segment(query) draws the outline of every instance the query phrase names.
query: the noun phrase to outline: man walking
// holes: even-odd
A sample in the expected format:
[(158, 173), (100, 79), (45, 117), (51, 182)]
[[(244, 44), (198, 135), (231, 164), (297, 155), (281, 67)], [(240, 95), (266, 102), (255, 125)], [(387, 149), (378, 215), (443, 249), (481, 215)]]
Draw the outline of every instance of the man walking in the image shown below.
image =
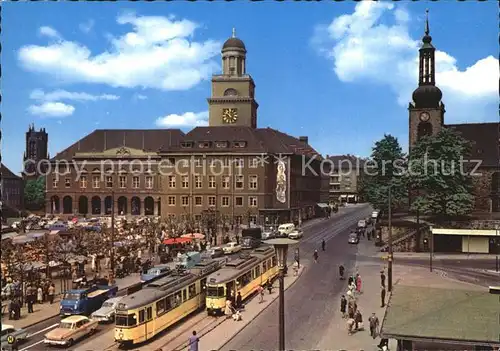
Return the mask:
[(324, 239), (322, 241), (322, 251), (325, 251), (326, 243)]
[(385, 307), (385, 301), (386, 291), (385, 286), (381, 286), (381, 306), (382, 308)]
[(374, 339), (377, 337), (379, 322), (378, 318), (375, 313), (372, 313), (372, 314), (369, 319), (370, 333), (371, 337)]
[(346, 313), (347, 299), (346, 300), (345, 295), (342, 295), (341, 299), (341, 303), (340, 310), (342, 314), (342, 318), (344, 318), (346, 317)]
[(381, 270), (380, 272), (381, 286), (385, 287), (385, 283), (386, 277), (384, 273), (384, 270)]
[(188, 340), (189, 344), (189, 351), (198, 351), (199, 338), (198, 337), (196, 331), (193, 331), (191, 336), (190, 336)]

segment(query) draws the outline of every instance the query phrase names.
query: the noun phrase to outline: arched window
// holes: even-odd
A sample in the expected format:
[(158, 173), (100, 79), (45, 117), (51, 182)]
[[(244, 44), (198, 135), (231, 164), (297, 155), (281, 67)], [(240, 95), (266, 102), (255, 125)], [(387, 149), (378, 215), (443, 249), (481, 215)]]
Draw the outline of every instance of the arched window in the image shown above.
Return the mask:
[(81, 196), (80, 195), (78, 204), (79, 214), (83, 214), (84, 215), (88, 214), (88, 198), (85, 196)]
[(72, 198), (69, 196), (65, 196), (63, 199), (63, 213), (66, 214), (71, 214), (73, 213), (72, 204)]
[(224, 96), (238, 96), (238, 94), (237, 90), (233, 89), (234, 88), (229, 88), (224, 91)]
[(422, 122), (418, 125), (417, 138), (420, 139), (427, 136), (431, 136), (433, 131), (432, 124), (428, 122)]

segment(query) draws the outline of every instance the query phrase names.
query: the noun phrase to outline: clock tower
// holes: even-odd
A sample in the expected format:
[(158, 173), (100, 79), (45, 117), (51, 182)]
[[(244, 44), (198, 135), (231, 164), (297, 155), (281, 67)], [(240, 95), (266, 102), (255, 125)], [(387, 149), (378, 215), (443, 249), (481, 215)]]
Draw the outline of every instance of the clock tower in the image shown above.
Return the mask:
[(255, 85), (251, 76), (246, 73), (246, 48), (243, 42), (237, 38), (233, 29), (232, 37), (227, 40), (223, 45), (222, 52), (222, 74), (212, 76), (211, 97), (207, 99), (209, 106), (209, 126), (245, 126), (257, 128), (257, 114), (258, 104), (255, 99)]
[(432, 43), (432, 38), (430, 35), (428, 16), (428, 10), (426, 10), (426, 19), (425, 34), (422, 39), (422, 45), (419, 51), (419, 86), (413, 93), (413, 102), (409, 104), (409, 148), (411, 149), (421, 137), (431, 135), (437, 134), (443, 126), (444, 122), (445, 107), (441, 100), (442, 96), (442, 92), (435, 84), (435, 49)]

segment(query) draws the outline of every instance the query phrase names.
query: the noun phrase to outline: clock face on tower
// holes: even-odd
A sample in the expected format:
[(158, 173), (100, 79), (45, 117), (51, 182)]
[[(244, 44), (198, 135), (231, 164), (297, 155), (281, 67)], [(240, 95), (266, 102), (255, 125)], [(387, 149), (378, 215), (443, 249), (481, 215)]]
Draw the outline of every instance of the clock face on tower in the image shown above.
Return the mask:
[(231, 124), (236, 122), (238, 117), (238, 113), (236, 108), (224, 108), (222, 111), (222, 119), (224, 123), (226, 123)]
[(420, 114), (420, 119), (422, 122), (426, 122), (430, 119), (430, 115), (426, 112), (424, 112)]

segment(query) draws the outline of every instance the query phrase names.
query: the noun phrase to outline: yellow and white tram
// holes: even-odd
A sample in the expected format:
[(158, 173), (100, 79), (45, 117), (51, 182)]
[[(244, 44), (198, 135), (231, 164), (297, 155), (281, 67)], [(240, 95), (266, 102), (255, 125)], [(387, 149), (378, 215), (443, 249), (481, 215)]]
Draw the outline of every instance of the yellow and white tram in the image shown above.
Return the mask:
[(206, 279), (210, 274), (220, 268), (219, 261), (202, 261), (189, 270), (183, 273), (173, 274), (158, 280), (148, 285), (143, 289), (125, 297), (119, 302), (116, 310), (114, 340), (124, 346), (129, 346), (147, 341), (156, 335), (189, 315), (205, 306)]
[(257, 291), (258, 286), (273, 280), (278, 275), (278, 271), (276, 255), (273, 247), (269, 246), (263, 246), (256, 249), (247, 257), (242, 257), (238, 259), (227, 262), (225, 266), (210, 275), (207, 279), (206, 304), (208, 315), (217, 315), (223, 313), (226, 301), (233, 293), (235, 297), (239, 291), (243, 301)]

